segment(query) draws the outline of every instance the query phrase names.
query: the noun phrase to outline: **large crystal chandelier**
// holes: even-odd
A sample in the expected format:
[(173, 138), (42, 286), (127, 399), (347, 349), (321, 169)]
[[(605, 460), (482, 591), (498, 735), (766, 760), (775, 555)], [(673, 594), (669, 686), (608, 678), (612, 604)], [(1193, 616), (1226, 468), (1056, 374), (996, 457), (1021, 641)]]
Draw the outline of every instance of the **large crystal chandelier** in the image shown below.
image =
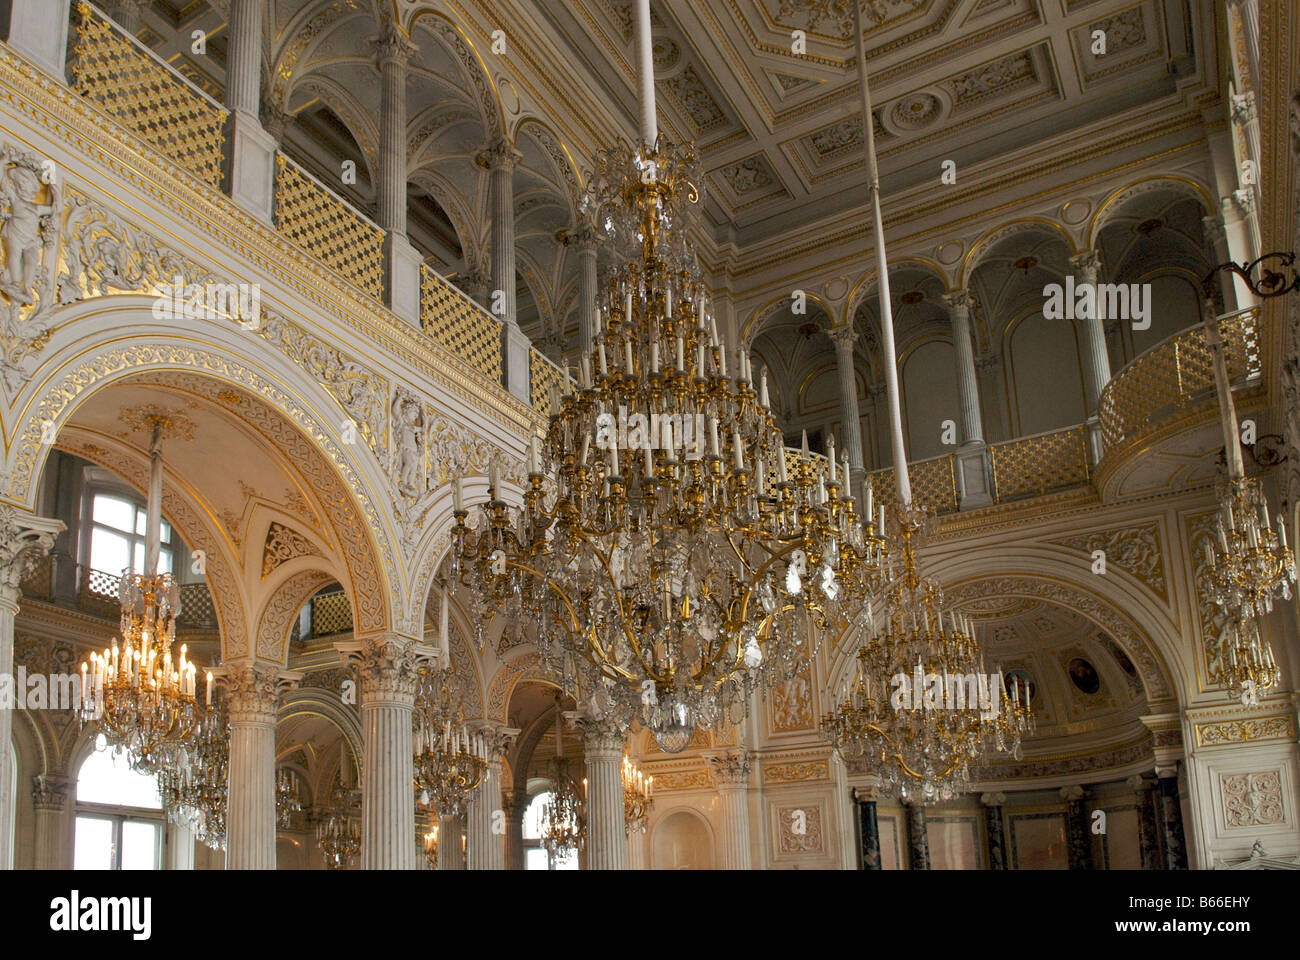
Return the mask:
[(481, 784), (487, 771), (487, 747), (481, 735), (470, 732), (464, 725), (459, 687), (453, 670), (448, 667), (426, 671), (420, 679), (413, 718), (414, 765), (416, 789), (421, 793), (419, 799), (439, 816), (454, 816), (464, 812), (469, 795)]
[(325, 807), (319, 811), (316, 834), (326, 867), (330, 869), (345, 869), (360, 851), (361, 841), (360, 807), (358, 791), (348, 788), (340, 782), (336, 784)]
[(1286, 517), (1279, 513), (1275, 532), (1269, 517), (1267, 498), (1259, 479), (1246, 477), (1239, 443), (1237, 421), (1220, 331), (1211, 306), (1207, 302), (1205, 328), (1207, 345), (1211, 348), (1224, 439), (1228, 478), (1219, 488), (1220, 508), (1213, 540), (1206, 547), (1205, 579), (1201, 587), (1224, 614), (1224, 627), (1218, 634), (1205, 637), (1207, 658), (1218, 665), (1218, 673), (1229, 690), (1245, 705), (1257, 704), (1259, 692), (1274, 687), (1282, 677), (1267, 639), (1260, 633), (1259, 620), (1272, 613), (1274, 598), (1291, 599), (1291, 585), (1296, 579), (1295, 561), (1286, 539)]
[(922, 512), (914, 508), (898, 518), (903, 568), (887, 592), (879, 627), (858, 648), (856, 677), (839, 707), (822, 719), (822, 729), (839, 755), (849, 764), (869, 763), (884, 785), (904, 798), (930, 802), (950, 799), (969, 786), (969, 766), (990, 748), (1020, 757), (1020, 738), (1035, 731), (1027, 690), (1022, 704), (1018, 683), (1008, 693), (1000, 670), (988, 674), (972, 623), (948, 606), (936, 581), (916, 574), (913, 540), (921, 526)]
[(225, 849), (230, 737), (229, 721), (223, 703), (218, 700), (202, 713), (195, 736), (176, 763), (158, 770), (159, 791), (171, 820), (192, 830), (198, 840), (213, 849)]
[(178, 585), (170, 574), (157, 572), (160, 550), (162, 470), (161, 440), (171, 421), (163, 414), (149, 413), (143, 419), (152, 428), (150, 485), (148, 495), (145, 559), (142, 575), (124, 569), (119, 588), (121, 638), (101, 653), (94, 653), (81, 670), (84, 696), (80, 718), (83, 725), (96, 720), (109, 745), (126, 751), (133, 769), (151, 774), (183, 763), (187, 746), (192, 742), (202, 713), (195, 700), (196, 669), (182, 644), (177, 657), (173, 651), (176, 617), (180, 611)]
[[(746, 352), (728, 356), (686, 243), (684, 213), (699, 197), (694, 151), (672, 147), (655, 131), (652, 73), (646, 56), (641, 66), (642, 134), (640, 146), (603, 153), (587, 199), (588, 214), (615, 243), (637, 247), (603, 291), (595, 346), (580, 358), (578, 383), (566, 373), (543, 444), (531, 444), (523, 509), (508, 508), (494, 471), (474, 533), (456, 490), (452, 571), (486, 615), (502, 610), (537, 622), (540, 655), (572, 692), (624, 726), (639, 720), (669, 753), (684, 749), (696, 727), (744, 719), (756, 683), (787, 679), (804, 665), (819, 634), (862, 598), (880, 562), (880, 540), (856, 518), (846, 470), (834, 469), (828, 483), (805, 456), (788, 469), (782, 435), (769, 408), (765, 380), (756, 386)], [(639, 44), (649, 50), (648, 0), (638, 0)]]
[(653, 777), (646, 777), (643, 773), (626, 755), (623, 761), (622, 777), (624, 798), (625, 827), (628, 833), (636, 831), (645, 832), (649, 810), (653, 802)]
[(303, 810), (297, 774), (292, 769), (282, 768), (277, 772), (276, 781), (276, 803), (277, 821), (280, 826), (286, 828), (291, 825), (294, 816)]
[(562, 715), (560, 708), (560, 699), (557, 693), (555, 730), (556, 750), (549, 771), (551, 783), (550, 798), (543, 805), (540, 817), (540, 835), (541, 843), (552, 863), (578, 854), (584, 848), (586, 836), (586, 780), (580, 789), (570, 775), (563, 755)]

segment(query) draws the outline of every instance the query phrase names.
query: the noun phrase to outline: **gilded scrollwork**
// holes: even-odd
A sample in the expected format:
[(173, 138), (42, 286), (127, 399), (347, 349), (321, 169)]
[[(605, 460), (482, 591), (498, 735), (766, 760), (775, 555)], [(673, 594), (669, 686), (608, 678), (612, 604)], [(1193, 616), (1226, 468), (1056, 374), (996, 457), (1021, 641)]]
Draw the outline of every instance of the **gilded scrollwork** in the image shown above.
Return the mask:
[(1054, 544), (1090, 555), (1103, 550), (1107, 564), (1131, 575), (1149, 587), (1162, 598), (1168, 599), (1158, 525), (1154, 521), (1136, 526), (1068, 537), (1049, 541)]

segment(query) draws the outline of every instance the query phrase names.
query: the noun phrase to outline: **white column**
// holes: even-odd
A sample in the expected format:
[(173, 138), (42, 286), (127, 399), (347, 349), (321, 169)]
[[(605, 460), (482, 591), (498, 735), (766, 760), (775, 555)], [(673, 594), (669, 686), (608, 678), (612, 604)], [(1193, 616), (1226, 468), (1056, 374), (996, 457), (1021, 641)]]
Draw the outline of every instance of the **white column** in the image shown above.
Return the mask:
[[(1232, 259), (1228, 246), (1222, 212), (1215, 212), (1202, 218), (1205, 239), (1212, 246), (1215, 263), (1220, 264), (1225, 263)], [(1234, 312), (1238, 307), (1238, 288), (1244, 286), (1237, 274), (1224, 271), (1217, 275), (1223, 297), (1223, 313)]]
[(594, 348), (594, 341), (599, 332), (597, 318), (598, 281), (597, 274), (597, 242), (595, 232), (589, 228), (583, 228), (575, 237), (577, 245), (579, 274), (579, 314), (580, 324), (579, 349), (584, 354), (590, 353)]
[(858, 338), (854, 326), (850, 323), (830, 331), (829, 335), (835, 345), (841, 409), (841, 435), (844, 451), (849, 457), (853, 494), (858, 495), (865, 472), (861, 438), (862, 432), (854, 363), (854, 346)]
[(193, 831), (188, 827), (180, 824), (168, 823), (166, 830), (166, 847), (165, 870), (193, 870), (195, 863), (195, 839)]
[[(51, 550), (56, 536), (65, 528), (61, 521), (38, 517), (4, 504), (0, 509), (0, 676), (14, 676), (14, 623), (19, 607), (21, 581), (36, 560)], [(0, 869), (12, 869), (11, 825), (15, 816), (15, 799), (11, 794), (12, 746), (11, 738), (13, 710), (0, 709)]]
[(71, 833), (67, 809), (68, 794), (70, 783), (66, 778), (42, 775), (35, 778), (32, 796), (35, 819), (35, 853), (34, 868), (41, 870), (65, 870), (73, 867), (70, 846)]
[(503, 322), (503, 344), (506, 388), (515, 396), (525, 401), (529, 400), (529, 340), (518, 327), (516, 312), (516, 280), (515, 235), (513, 200), (513, 172), (522, 155), (508, 141), (499, 138), (478, 159), (489, 172), (489, 190), (492, 213), (491, 232), (491, 288), (488, 292), (489, 310)]
[(1243, 43), (1245, 48), (1250, 83), (1254, 90), (1260, 90), (1260, 51), (1259, 28), (1259, 9), (1258, 0), (1229, 0), (1230, 5), (1236, 9), (1240, 16)]
[(960, 406), (963, 444), (984, 443), (983, 428), (980, 410), (970, 326), (971, 296), (963, 290), (943, 296), (943, 301), (947, 309), (951, 326), (955, 357), (955, 364)]
[[(1083, 366), (1086, 414), (1092, 463), (1096, 463), (1101, 457), (1101, 441), (1098, 417), (1099, 402), (1103, 391), (1111, 376), (1110, 366), (1103, 321), (1094, 294), (1092, 315), (1084, 319)], [(1074, 273), (1076, 289), (1086, 284), (1093, 288), (1095, 295), (1100, 269), (1100, 260), (1096, 250), (1089, 250), (1070, 259), (1069, 263)]]
[(142, 12), (144, 7), (149, 6), (152, 0), (112, 0), (104, 6), (109, 16), (129, 34), (134, 35), (138, 32), (142, 24)]
[(229, 52), (226, 68), (226, 105), (232, 114), (230, 197), (241, 207), (266, 222), (271, 222), (273, 198), (275, 138), (261, 128), (259, 117), (260, 86), (263, 40), (262, 36), (263, 0), (232, 0), (230, 7), (229, 32)]
[(62, 81), (65, 73), (65, 60), (71, 7), (70, 0), (11, 0), (8, 43), (14, 49)]
[(505, 851), (506, 816), (502, 800), (501, 778), (505, 753), (518, 730), (508, 730), (498, 723), (485, 720), (474, 727), (485, 739), (489, 758), (483, 783), (469, 797), (467, 820), (467, 870), (504, 870), (506, 862)]
[(465, 831), (465, 819), (463, 815), (440, 816), (439, 820), (438, 849), (438, 870), (466, 870), (466, 853), (463, 838)]
[(250, 661), (227, 664), (221, 681), (226, 693), (230, 730), (230, 750), (227, 819), (226, 867), (231, 870), (248, 869), (271, 870), (276, 869), (275, 733), (280, 671), (275, 665)]
[(359, 669), (360, 678), (363, 745), (361, 869), (415, 869), (415, 851), (410, 839), (415, 820), (413, 734), (412, 724), (419, 663), (423, 653), (411, 639), (391, 634), (380, 634), (349, 643), (336, 644), (336, 648)]
[(742, 750), (710, 757), (722, 809), (722, 831), (719, 847), (719, 868), (727, 870), (752, 870), (748, 797), (748, 784), (751, 762), (747, 751)]
[(587, 868), (594, 870), (627, 870), (627, 852), (622, 775), (622, 759), (626, 733), (609, 719), (582, 718), (578, 721), (583, 738), (587, 784)]
[(649, 869), (646, 852), (647, 842), (647, 836), (644, 826), (638, 825), (628, 830), (627, 841), (627, 870), (645, 870)]
[(420, 326), (420, 266), (422, 259), (407, 237), (407, 109), (406, 96), (407, 64), (418, 49), (400, 28), (390, 25), (379, 42), (377, 59), (382, 79), (381, 134), (378, 180), (378, 209), (379, 225), (386, 230), (386, 301), (393, 311), (413, 326)]
[(653, 147), (658, 137), (654, 83), (653, 45), (649, 0), (635, 0), (635, 30), (637, 47), (640, 120), (640, 133), (642, 142)]

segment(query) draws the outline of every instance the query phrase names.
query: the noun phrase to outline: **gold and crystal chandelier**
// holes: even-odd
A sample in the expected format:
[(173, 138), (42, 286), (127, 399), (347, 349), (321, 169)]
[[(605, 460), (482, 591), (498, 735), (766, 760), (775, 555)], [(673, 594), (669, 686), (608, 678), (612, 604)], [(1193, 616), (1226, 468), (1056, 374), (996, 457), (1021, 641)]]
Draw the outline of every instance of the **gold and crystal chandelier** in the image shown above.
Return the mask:
[(1279, 513), (1275, 532), (1269, 517), (1267, 497), (1259, 478), (1246, 478), (1241, 453), (1236, 413), (1219, 326), (1211, 304), (1206, 303), (1205, 338), (1211, 350), (1224, 440), (1227, 480), (1219, 488), (1220, 508), (1213, 540), (1207, 546), (1203, 588), (1225, 616), (1222, 631), (1204, 638), (1207, 657), (1233, 696), (1239, 697), (1243, 705), (1256, 705), (1259, 692), (1274, 687), (1282, 678), (1268, 641), (1260, 632), (1259, 621), (1272, 613), (1274, 598), (1290, 599), (1296, 572), (1294, 556), (1287, 543), (1285, 515)]
[(277, 773), (276, 780), (276, 803), (277, 821), (280, 826), (286, 828), (290, 826), (294, 816), (303, 810), (297, 775), (292, 769), (281, 767)]
[(413, 728), (415, 785), (421, 801), (439, 816), (454, 816), (464, 812), (469, 795), (481, 784), (487, 771), (487, 749), (482, 735), (470, 732), (464, 725), (459, 685), (451, 666), (425, 671), (420, 679), (413, 716)]
[(626, 755), (623, 760), (622, 780), (623, 784), (625, 823), (628, 834), (637, 831), (645, 833), (649, 809), (653, 802), (653, 777), (646, 777)]
[(559, 696), (557, 692), (555, 712), (555, 755), (550, 764), (549, 774), (551, 782), (550, 798), (542, 807), (540, 818), (540, 835), (541, 843), (552, 863), (578, 854), (585, 847), (586, 831), (586, 780), (580, 789), (569, 773), (563, 752), (562, 716)]
[[(786, 680), (804, 665), (821, 631), (860, 602), (879, 567), (881, 542), (856, 516), (846, 470), (835, 470), (827, 483), (806, 456), (788, 469), (782, 435), (769, 408), (765, 378), (756, 385), (746, 351), (731, 354), (719, 334), (686, 235), (686, 211), (699, 200), (700, 173), (692, 148), (672, 148), (654, 129), (653, 78), (646, 57), (641, 65), (642, 136), (638, 148), (617, 147), (600, 155), (584, 204), (589, 218), (628, 258), (602, 292), (595, 345), (581, 356), (576, 386), (566, 368), (563, 391), (556, 390), (545, 440), (531, 443), (522, 509), (510, 508), (493, 469), (488, 495), (473, 533), (456, 484), (452, 573), (485, 618), (499, 611), (537, 623), (541, 658), (574, 694), (625, 727), (636, 721), (653, 731), (663, 749), (673, 753), (685, 748), (696, 727), (743, 720), (756, 683)], [(649, 50), (648, 0), (638, 0), (639, 44)]]
[(970, 784), (969, 767), (991, 748), (1020, 758), (1020, 739), (1036, 729), (1027, 691), (1022, 704), (1018, 683), (1007, 693), (1000, 669), (987, 674), (973, 624), (948, 606), (936, 581), (917, 576), (913, 540), (922, 524), (923, 513), (916, 509), (901, 512), (898, 521), (903, 567), (887, 591), (881, 623), (857, 649), (857, 674), (839, 707), (822, 719), (822, 729), (836, 751), (850, 765), (865, 763), (872, 767), (884, 785), (904, 798), (930, 802), (953, 798)]
[(423, 849), (427, 866), (431, 870), (436, 870), (438, 865), (438, 835), (439, 829), (438, 824), (435, 820), (430, 826), (429, 832), (422, 834)]
[(111, 746), (126, 750), (132, 768), (150, 774), (182, 763), (187, 747), (192, 743), (202, 712), (195, 699), (196, 669), (182, 644), (178, 656), (173, 652), (176, 618), (180, 610), (178, 585), (170, 574), (157, 572), (160, 548), (162, 477), (161, 437), (171, 421), (160, 414), (145, 417), (152, 427), (150, 484), (148, 498), (144, 573), (135, 575), (129, 567), (122, 574), (119, 591), (121, 638), (101, 653), (94, 653), (81, 669), (84, 695), (80, 718), (83, 725), (95, 720)]
[(219, 701), (202, 713), (195, 736), (177, 763), (167, 765), (158, 771), (159, 791), (170, 819), (192, 830), (198, 840), (211, 849), (225, 849), (230, 741), (229, 721), (223, 703)]
[(358, 792), (339, 782), (335, 786), (324, 809), (317, 812), (319, 816), (316, 829), (316, 837), (322, 853), (325, 865), (329, 869), (345, 869), (360, 851), (361, 841), (360, 806)]

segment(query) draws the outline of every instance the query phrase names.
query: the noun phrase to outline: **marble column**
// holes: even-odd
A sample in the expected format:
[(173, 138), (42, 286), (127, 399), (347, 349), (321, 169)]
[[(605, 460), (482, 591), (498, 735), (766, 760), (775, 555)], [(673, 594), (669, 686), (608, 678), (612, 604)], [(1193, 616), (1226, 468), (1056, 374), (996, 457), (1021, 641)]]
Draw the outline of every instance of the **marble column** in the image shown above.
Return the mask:
[(380, 39), (377, 48), (377, 62), (382, 78), (378, 183), (378, 223), (387, 233), (385, 240), (386, 266), (386, 302), (395, 313), (412, 325), (419, 326), (421, 256), (410, 243), (407, 234), (407, 63), (418, 49), (400, 28), (390, 24)]
[(1078, 785), (1060, 788), (1059, 795), (1066, 804), (1067, 861), (1069, 870), (1093, 870), (1088, 803), (1084, 788)]
[[(360, 865), (363, 869), (414, 869), (415, 863), (410, 834), (415, 817), (412, 720), (419, 664), (427, 652), (410, 639), (393, 634), (381, 634), (335, 645), (346, 661), (357, 666), (360, 676), (361, 722), (363, 738), (362, 791), (362, 842)], [(440, 831), (440, 861), (442, 851)]]
[(587, 787), (587, 853), (589, 870), (627, 870), (627, 850), (622, 775), (622, 759), (626, 732), (608, 717), (599, 719), (585, 717), (578, 720), (584, 746)]
[(1142, 870), (1160, 870), (1160, 850), (1161, 844), (1153, 798), (1154, 781), (1140, 775), (1129, 777), (1126, 783), (1135, 793), (1138, 819), (1138, 838)]
[(189, 827), (174, 823), (168, 823), (166, 829), (165, 870), (193, 870), (195, 866), (195, 835)]
[(521, 789), (511, 791), (502, 799), (506, 822), (505, 849), (505, 869), (510, 870), (525, 870), (525, 860), (522, 833), (522, 823), (528, 800), (527, 795)]
[(627, 829), (627, 870), (645, 870), (649, 869), (646, 850), (647, 844), (646, 827), (643, 821), (636, 824), (630, 824)]
[(1157, 768), (1158, 788), (1157, 811), (1165, 870), (1187, 870), (1188, 865), (1179, 791), (1179, 768), (1175, 765), (1171, 767)]
[(228, 782), (226, 868), (233, 870), (251, 869), (270, 870), (276, 869), (275, 736), (278, 696), (282, 686), (292, 684), (297, 675), (283, 675), (276, 665), (253, 661), (241, 661), (225, 665), (219, 682), (224, 689), (230, 725), (230, 752)]
[(125, 32), (134, 36), (141, 29), (143, 9), (151, 5), (151, 0), (110, 0), (105, 6), (106, 12)]
[(491, 288), (488, 292), (489, 309), (503, 324), (503, 342), (505, 369), (505, 385), (512, 394), (526, 401), (529, 397), (529, 342), (518, 326), (516, 312), (516, 275), (515, 228), (513, 198), (513, 176), (515, 168), (523, 156), (503, 137), (493, 142), (479, 157), (479, 163), (489, 171), (489, 193), (491, 208)]
[(271, 222), (274, 184), (274, 156), (277, 145), (276, 139), (262, 128), (260, 121), (260, 100), (263, 39), (262, 34), (264, 0), (231, 0), (229, 15), (229, 42), (226, 66), (226, 103), (231, 115), (231, 160), (229, 193), (235, 203), (267, 223)]
[(853, 494), (859, 496), (865, 474), (862, 444), (862, 432), (854, 360), (854, 346), (858, 338), (852, 323), (831, 330), (829, 334), (835, 346), (840, 400), (841, 437), (843, 448), (849, 459)]
[(908, 854), (910, 870), (930, 870), (930, 856), (927, 833), (925, 808), (923, 804), (915, 803), (906, 803), (906, 812), (908, 835)]
[(66, 777), (39, 775), (33, 778), (32, 798), (35, 817), (35, 845), (34, 868), (40, 870), (62, 870), (71, 869), (73, 865), (71, 851), (68, 810), (69, 789), (76, 787)]
[(877, 792), (875, 788), (854, 787), (851, 795), (857, 807), (859, 830), (859, 867), (863, 870), (878, 871), (882, 869), (879, 827), (877, 813)]
[(508, 730), (500, 723), (485, 721), (470, 726), (484, 737), (488, 750), (489, 760), (483, 782), (469, 797), (467, 832), (467, 868), (473, 870), (504, 870), (506, 866), (506, 819), (502, 800), (501, 777), (505, 753), (518, 730)]
[(986, 506), (992, 503), (991, 473), (986, 451), (977, 377), (970, 328), (970, 315), (973, 302), (969, 294), (963, 290), (943, 296), (943, 302), (948, 312), (954, 349), (956, 378), (960, 411), (961, 441), (956, 457), (958, 469), (961, 508), (968, 509)]
[[(1227, 242), (1224, 220), (1221, 212), (1216, 212), (1202, 218), (1204, 237), (1213, 250), (1215, 263), (1225, 263), (1232, 259)], [(1222, 303), (1218, 305), (1223, 313), (1232, 312), (1238, 308), (1237, 285), (1238, 279), (1235, 274), (1225, 271), (1218, 274), (1219, 289), (1222, 295)]]
[[(1100, 459), (1102, 451), (1098, 412), (1101, 395), (1111, 376), (1108, 349), (1105, 337), (1104, 322), (1095, 306), (1096, 299), (1094, 295), (1094, 308), (1089, 317), (1083, 319), (1084, 329), (1082, 364), (1083, 368), (1085, 401), (1091, 458), (1094, 464)], [(1089, 250), (1070, 259), (1069, 263), (1074, 273), (1076, 289), (1084, 285), (1092, 287), (1095, 294), (1100, 272), (1100, 258), (1095, 250)]]
[[(21, 594), (20, 584), (34, 563), (52, 549), (57, 535), (65, 528), (61, 521), (38, 517), (8, 505), (0, 505), (0, 676), (14, 676), (14, 626)], [(0, 709), (0, 869), (12, 869), (11, 825), (15, 816), (15, 799), (12, 795), (12, 720), (15, 710)]]
[(595, 338), (599, 333), (597, 315), (598, 284), (597, 269), (597, 237), (594, 230), (585, 226), (573, 237), (576, 244), (579, 273), (579, 320), (580, 324), (579, 343), (580, 350), (585, 354), (593, 350)]
[(466, 857), (465, 816), (460, 814), (439, 817), (439, 848), (438, 870), (466, 870)]
[(722, 832), (719, 845), (718, 867), (727, 870), (751, 870), (752, 866), (748, 796), (748, 784), (752, 761), (747, 751), (741, 750), (709, 757), (721, 804)]
[(1009, 870), (1006, 841), (1003, 820), (1003, 811), (1007, 797), (1002, 793), (987, 793), (980, 796), (980, 801), (985, 807), (985, 827), (987, 851), (988, 870)]

